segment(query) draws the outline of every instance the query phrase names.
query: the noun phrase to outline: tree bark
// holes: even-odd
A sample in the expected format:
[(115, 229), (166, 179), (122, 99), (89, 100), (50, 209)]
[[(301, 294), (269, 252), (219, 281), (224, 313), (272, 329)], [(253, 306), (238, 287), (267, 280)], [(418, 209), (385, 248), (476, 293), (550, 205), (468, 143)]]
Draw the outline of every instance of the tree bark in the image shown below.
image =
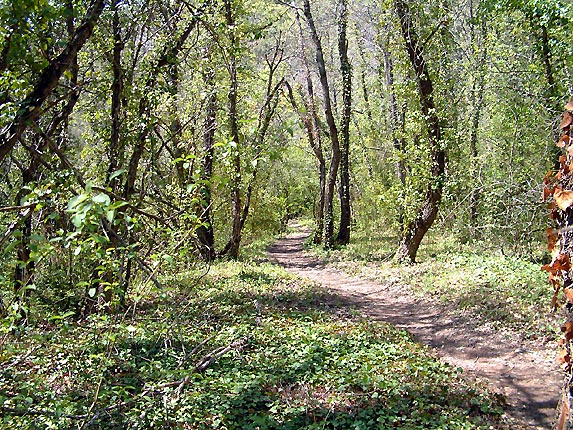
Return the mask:
[(326, 185), (326, 164), (322, 147), (322, 138), (319, 120), (316, 108), (314, 89), (304, 43), (302, 28), (298, 11), (296, 11), (296, 19), (299, 33), (300, 49), (300, 55), (304, 65), (307, 96), (308, 100), (303, 97), (303, 101), (307, 115), (302, 115), (302, 111), (296, 106), (296, 102), (291, 87), (287, 84), (290, 99), (293, 106), (298, 113), (306, 128), (310, 146), (318, 162), (319, 188), (319, 194), (315, 208), (315, 230), (313, 236), (313, 243), (318, 245), (323, 241), (325, 197)]
[[(200, 193), (201, 201), (198, 210), (198, 219), (200, 224), (196, 231), (197, 237), (199, 241), (199, 250), (203, 259), (209, 262), (214, 260), (216, 256), (214, 233), (211, 216), (211, 183), (213, 172), (214, 149), (215, 141), (217, 103), (217, 96), (214, 79), (215, 75), (214, 70), (210, 69), (202, 75), (208, 94), (206, 102), (206, 110), (203, 125), (203, 149), (204, 153), (202, 161), (202, 166), (200, 176), (201, 182)], [(206, 47), (208, 52), (210, 47)]]
[(321, 41), (318, 35), (311, 11), (309, 0), (304, 0), (304, 5), (303, 9), (316, 51), (316, 58), (323, 95), (323, 101), (328, 129), (332, 150), (332, 155), (325, 188), (324, 221), (324, 227), (323, 246), (327, 249), (333, 248), (334, 244), (334, 220), (333, 207), (336, 182), (341, 155), (338, 133), (333, 113), (331, 98)]
[[(477, 147), (479, 127), (482, 112), (484, 105), (485, 71), (485, 65), (487, 57), (487, 45), (484, 43), (481, 49), (481, 55), (475, 68), (478, 74), (472, 83), (471, 104), (473, 110), (471, 120), (470, 140), (469, 145), (471, 161), (471, 166), (476, 166), (479, 153)], [(472, 231), (472, 236), (476, 235), (477, 229), (480, 194), (479, 188), (473, 188), (470, 195), (470, 224)], [(472, 24), (471, 39), (472, 46), (477, 46), (474, 28)], [(482, 35), (484, 39), (486, 35), (486, 29), (485, 24), (482, 24)], [(473, 22), (473, 5), (470, 1), (471, 13), (470, 17)]]
[(119, 183), (119, 177), (110, 180), (110, 176), (122, 165), (120, 158), (124, 152), (119, 149), (120, 141), (120, 132), (122, 115), (121, 100), (123, 95), (124, 79), (123, 71), (121, 61), (122, 52), (124, 48), (124, 44), (122, 38), (118, 12), (116, 2), (113, 5), (113, 31), (114, 45), (112, 55), (112, 62), (113, 78), (111, 90), (112, 95), (111, 104), (111, 129), (110, 142), (108, 150), (109, 161), (106, 182), (111, 188), (114, 193), (118, 193)]
[(350, 193), (350, 162), (349, 158), (350, 138), (349, 128), (350, 124), (352, 103), (352, 68), (348, 56), (347, 23), (348, 19), (347, 0), (340, 0), (338, 5), (339, 9), (338, 26), (338, 48), (340, 60), (340, 68), (342, 76), (342, 91), (343, 105), (341, 123), (340, 179), (340, 220), (339, 229), (336, 240), (338, 244), (345, 245), (349, 243), (350, 239), (351, 212)]
[(230, 43), (230, 47), (228, 55), (228, 62), (230, 83), (228, 95), (229, 123), (231, 137), (234, 143), (234, 153), (232, 161), (233, 169), (231, 180), (231, 206), (232, 228), (230, 240), (224, 252), (229, 254), (231, 258), (237, 258), (238, 256), (241, 238), (241, 196), (240, 192), (241, 176), (241, 163), (240, 152), (241, 142), (239, 134), (237, 104), (238, 92), (237, 61), (236, 57), (237, 43), (234, 33), (235, 18), (233, 14), (231, 0), (224, 0), (226, 22)]
[(411, 12), (407, 3), (403, 0), (394, 0), (394, 7), (400, 22), (400, 26), (406, 50), (417, 79), (419, 97), (423, 116), (426, 122), (430, 155), (432, 179), (426, 188), (423, 202), (417, 215), (407, 226), (394, 258), (399, 261), (415, 262), (417, 252), (423, 238), (436, 219), (442, 194), (445, 170), (445, 152), (441, 145), (441, 129), (433, 98), (433, 85), (426, 64), (425, 59), (411, 20)]

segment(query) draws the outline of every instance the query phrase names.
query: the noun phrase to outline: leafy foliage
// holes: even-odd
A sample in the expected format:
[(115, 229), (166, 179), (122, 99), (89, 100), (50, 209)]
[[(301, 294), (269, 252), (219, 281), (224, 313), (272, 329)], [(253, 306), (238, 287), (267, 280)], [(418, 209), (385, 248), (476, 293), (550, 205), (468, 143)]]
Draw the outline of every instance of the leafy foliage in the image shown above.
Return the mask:
[[(184, 426), (198, 429), (221, 428), (237, 429), (248, 428), (285, 429), (401, 427), (448, 429), (497, 427), (502, 409), (488, 394), (468, 385), (453, 369), (441, 363), (404, 333), (384, 324), (373, 323), (351, 316), (345, 305), (327, 293), (267, 265), (222, 263), (213, 267), (207, 276), (191, 271), (163, 282), (173, 286), (168, 289), (146, 291), (122, 318), (106, 315), (93, 315), (81, 324), (67, 318), (45, 320), (41, 331), (24, 330), (16, 342), (3, 341), (0, 386), (3, 428), (56, 428), (85, 424), (87, 428), (153, 428), (165, 426)], [(228, 351), (211, 362), (208, 358), (230, 345)]]

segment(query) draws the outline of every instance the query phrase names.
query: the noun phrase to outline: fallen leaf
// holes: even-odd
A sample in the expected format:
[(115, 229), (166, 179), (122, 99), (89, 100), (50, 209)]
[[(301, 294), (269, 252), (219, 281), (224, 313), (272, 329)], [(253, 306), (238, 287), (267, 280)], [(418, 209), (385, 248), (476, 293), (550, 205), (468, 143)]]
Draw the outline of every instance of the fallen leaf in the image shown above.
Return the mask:
[(561, 330), (564, 334), (564, 336), (567, 341), (571, 341), (569, 340), (573, 339), (573, 322), (567, 321), (561, 328)]
[(569, 353), (565, 350), (563, 350), (559, 352), (557, 357), (557, 361), (559, 364), (570, 363), (570, 357)]
[(550, 188), (546, 186), (544, 186), (543, 191), (542, 201), (545, 202), (549, 196), (553, 195), (555, 188), (556, 187), (552, 187)]
[(551, 177), (553, 176), (554, 172), (553, 170), (549, 170), (546, 174), (543, 181), (545, 185), (547, 185), (551, 183)]
[(571, 97), (569, 101), (565, 106), (564, 109), (568, 111), (572, 111), (573, 109), (573, 97)]
[(573, 206), (573, 191), (565, 190), (559, 187), (555, 187), (553, 194), (553, 196), (557, 205), (561, 210), (566, 211), (569, 207)]
[(563, 134), (560, 139), (556, 144), (556, 146), (562, 148), (569, 144), (570, 142), (570, 138), (568, 134)]
[(562, 173), (566, 175), (569, 173), (569, 166), (567, 163), (567, 158), (565, 155), (561, 155), (559, 158), (560, 168)]
[(554, 312), (557, 310), (558, 306), (558, 290), (555, 290), (552, 299), (552, 308)]
[(568, 254), (559, 254), (556, 258), (552, 264), (557, 270), (569, 271), (571, 268), (571, 263), (570, 258)]
[(549, 251), (551, 251), (555, 248), (555, 244), (557, 243), (559, 232), (560, 231), (556, 229), (550, 227), (546, 229), (546, 233), (548, 248)]
[(567, 111), (567, 112), (564, 113), (563, 116), (562, 120), (560, 124), (560, 129), (564, 129), (570, 126), (573, 122), (573, 114)]
[(563, 290), (568, 302), (573, 304), (573, 288), (567, 288)]

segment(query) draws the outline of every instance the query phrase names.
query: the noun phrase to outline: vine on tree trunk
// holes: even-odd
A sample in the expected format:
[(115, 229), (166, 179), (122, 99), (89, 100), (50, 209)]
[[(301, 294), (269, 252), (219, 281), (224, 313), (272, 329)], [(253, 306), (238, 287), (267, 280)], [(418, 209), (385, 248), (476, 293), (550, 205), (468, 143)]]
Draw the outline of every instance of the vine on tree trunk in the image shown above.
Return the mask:
[(558, 415), (555, 428), (559, 430), (572, 429), (571, 409), (573, 401), (573, 376), (571, 362), (571, 342), (573, 338), (573, 270), (571, 262), (573, 258), (573, 141), (571, 135), (573, 131), (573, 96), (565, 107), (565, 111), (560, 126), (561, 131), (559, 139), (556, 144), (562, 151), (557, 169), (549, 171), (544, 178), (543, 195), (543, 201), (549, 200), (548, 205), (553, 226), (547, 229), (548, 248), (552, 256), (551, 262), (543, 266), (542, 270), (549, 272), (549, 282), (554, 290), (552, 303), (554, 310), (558, 309), (561, 300), (559, 294), (562, 289), (565, 301), (564, 305), (565, 321), (561, 329), (563, 336), (559, 341), (560, 349), (557, 359), (565, 373), (562, 397), (557, 411)]

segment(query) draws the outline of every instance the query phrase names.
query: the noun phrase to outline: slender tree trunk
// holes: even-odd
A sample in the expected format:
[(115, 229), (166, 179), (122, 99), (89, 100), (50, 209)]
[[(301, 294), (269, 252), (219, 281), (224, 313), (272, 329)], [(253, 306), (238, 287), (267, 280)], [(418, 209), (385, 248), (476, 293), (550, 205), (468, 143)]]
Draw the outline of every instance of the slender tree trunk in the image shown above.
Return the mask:
[(347, 0), (340, 0), (338, 5), (339, 9), (338, 28), (338, 46), (340, 61), (340, 66), (342, 77), (343, 105), (341, 123), (341, 146), (340, 169), (340, 220), (339, 229), (336, 240), (338, 244), (344, 245), (349, 243), (350, 239), (351, 212), (350, 195), (350, 162), (349, 158), (350, 138), (349, 129), (351, 116), (352, 100), (352, 68), (349, 61), (348, 56), (347, 21), (348, 21)]
[(433, 86), (427, 68), (423, 52), (419, 44), (417, 36), (414, 31), (409, 7), (404, 0), (394, 0), (395, 9), (399, 19), (406, 50), (417, 79), (419, 96), (423, 115), (426, 122), (431, 165), (430, 170), (432, 178), (426, 189), (423, 203), (416, 217), (407, 226), (395, 256), (396, 261), (404, 261), (415, 262), (417, 252), (423, 238), (435, 220), (441, 199), (445, 172), (445, 151), (441, 147), (441, 130), (438, 117), (433, 99)]
[(215, 250), (214, 231), (212, 224), (211, 213), (211, 183), (213, 172), (214, 149), (215, 139), (217, 102), (217, 96), (214, 78), (214, 70), (210, 69), (202, 75), (208, 94), (206, 102), (206, 109), (204, 122), (203, 139), (203, 150), (204, 152), (200, 177), (201, 181), (201, 186), (200, 190), (201, 202), (198, 209), (199, 210), (198, 217), (200, 224), (196, 231), (200, 246), (200, 252), (204, 260), (209, 262), (214, 260), (216, 254)]
[[(475, 68), (478, 74), (472, 83), (471, 104), (473, 110), (471, 120), (470, 140), (469, 144), (471, 163), (472, 166), (476, 166), (479, 153), (477, 147), (479, 126), (484, 103), (485, 73), (485, 65), (487, 57), (487, 45), (483, 42), (481, 50), (481, 55)], [(471, 192), (470, 199), (470, 225), (472, 230), (472, 235), (475, 236), (478, 219), (478, 214), (480, 195), (480, 189), (474, 187)], [(471, 42), (472, 46), (477, 46), (475, 32), (472, 24), (471, 33)], [(470, 1), (470, 17), (473, 22), (473, 3)], [(482, 26), (482, 38), (485, 39), (486, 33), (486, 28), (484, 23)]]
[(304, 0), (304, 14), (310, 29), (311, 35), (316, 51), (316, 58), (323, 94), (323, 100), (328, 130), (332, 148), (332, 155), (325, 188), (324, 223), (324, 233), (323, 246), (327, 249), (334, 247), (334, 220), (333, 207), (336, 182), (341, 155), (338, 133), (334, 118), (326, 69), (322, 47), (311, 12), (309, 0)]
[(114, 45), (112, 55), (112, 62), (113, 78), (111, 90), (112, 95), (111, 104), (111, 131), (110, 142), (108, 151), (109, 161), (107, 176), (106, 181), (114, 193), (117, 193), (119, 186), (119, 177), (110, 179), (111, 175), (117, 170), (121, 164), (120, 156), (124, 152), (120, 150), (120, 133), (122, 118), (122, 101), (124, 82), (124, 78), (121, 60), (124, 44), (122, 38), (118, 12), (116, 2), (113, 5), (113, 29)]
[(232, 226), (231, 237), (228, 246), (228, 254), (233, 258), (237, 258), (241, 239), (241, 195), (240, 191), (241, 177), (241, 164), (240, 151), (241, 143), (239, 133), (237, 105), (238, 90), (237, 63), (236, 55), (237, 43), (234, 33), (234, 27), (235, 23), (232, 9), (231, 0), (224, 0), (226, 21), (230, 42), (230, 47), (228, 55), (230, 85), (228, 95), (229, 123), (231, 136), (235, 146), (233, 160), (233, 170), (231, 180), (231, 208)]
[(320, 244), (323, 238), (324, 222), (325, 193), (326, 189), (326, 164), (322, 147), (322, 138), (319, 120), (316, 108), (314, 89), (304, 43), (302, 28), (298, 11), (296, 11), (296, 19), (299, 32), (300, 48), (300, 52), (304, 66), (307, 93), (308, 101), (303, 95), (303, 101), (307, 114), (303, 116), (296, 103), (290, 85), (287, 84), (292, 105), (301, 117), (306, 128), (310, 146), (314, 153), (318, 163), (319, 185), (319, 195), (316, 203), (315, 216), (315, 229), (313, 239), (313, 244)]
[[(17, 263), (14, 272), (14, 288), (15, 301), (18, 305), (17, 313), (19, 320), (19, 324), (25, 324), (28, 314), (26, 307), (26, 302), (29, 295), (30, 291), (27, 287), (33, 282), (35, 263), (31, 257), (30, 240), (32, 232), (32, 218), (31, 213), (22, 222), (21, 234), (16, 249)], [(22, 172), (22, 186), (16, 196), (15, 203), (16, 207), (21, 204), (21, 199), (25, 197), (29, 186), (37, 176), (38, 162), (33, 158), (28, 169)]]

